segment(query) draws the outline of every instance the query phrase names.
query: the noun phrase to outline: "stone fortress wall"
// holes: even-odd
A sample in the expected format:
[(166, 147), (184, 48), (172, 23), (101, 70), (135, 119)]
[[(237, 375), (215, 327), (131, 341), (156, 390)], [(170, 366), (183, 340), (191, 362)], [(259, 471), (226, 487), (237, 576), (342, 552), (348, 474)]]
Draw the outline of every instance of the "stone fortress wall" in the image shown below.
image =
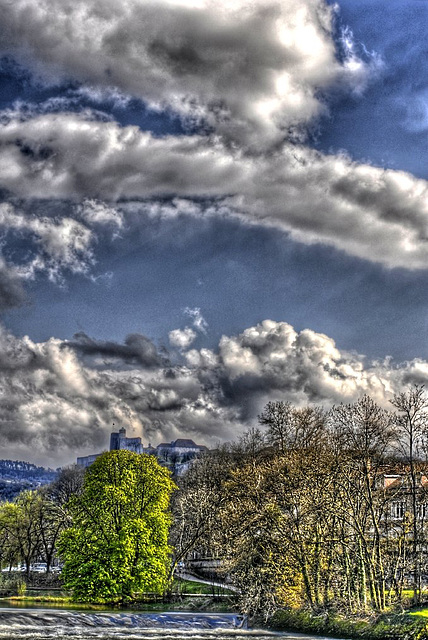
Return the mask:
[[(152, 447), (149, 443), (148, 447), (144, 447), (140, 437), (130, 438), (126, 436), (126, 429), (122, 427), (118, 432), (112, 432), (110, 436), (110, 451), (115, 450), (125, 450), (132, 451), (139, 454), (144, 454), (154, 455), (162, 465), (168, 467), (174, 475), (183, 475), (188, 469), (192, 462), (208, 450), (206, 446), (198, 445), (191, 439), (178, 439), (169, 443), (161, 443), (156, 447)], [(83, 467), (88, 467), (102, 454), (100, 453), (77, 458), (77, 465)]]

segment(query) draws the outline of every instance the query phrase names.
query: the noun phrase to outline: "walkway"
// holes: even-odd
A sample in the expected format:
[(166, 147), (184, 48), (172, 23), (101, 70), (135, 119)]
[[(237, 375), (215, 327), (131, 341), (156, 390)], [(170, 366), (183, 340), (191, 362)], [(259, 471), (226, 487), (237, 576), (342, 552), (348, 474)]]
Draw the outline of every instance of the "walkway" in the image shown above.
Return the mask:
[(214, 587), (223, 588), (236, 593), (240, 593), (240, 590), (236, 587), (232, 585), (226, 583), (218, 582), (206, 579), (200, 578), (192, 574), (188, 573), (184, 571), (176, 570), (175, 575), (179, 578), (190, 581), (209, 585)]

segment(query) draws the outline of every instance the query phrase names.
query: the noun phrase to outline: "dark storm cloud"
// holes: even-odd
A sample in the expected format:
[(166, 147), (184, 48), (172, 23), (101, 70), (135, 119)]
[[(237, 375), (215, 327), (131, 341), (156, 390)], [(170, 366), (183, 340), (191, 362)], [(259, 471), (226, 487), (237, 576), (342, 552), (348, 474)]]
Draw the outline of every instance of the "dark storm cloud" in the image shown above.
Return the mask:
[(21, 280), (15, 270), (11, 268), (0, 258), (0, 312), (2, 312), (12, 308), (21, 306), (27, 299)]
[(147, 368), (153, 368), (163, 366), (167, 366), (168, 360), (165, 356), (160, 354), (156, 347), (150, 339), (143, 335), (138, 333), (130, 334), (126, 337), (124, 345), (111, 341), (102, 341), (91, 338), (82, 331), (74, 335), (74, 340), (66, 343), (67, 346), (73, 348), (83, 355), (97, 355), (107, 358), (117, 358), (130, 363), (136, 363)]

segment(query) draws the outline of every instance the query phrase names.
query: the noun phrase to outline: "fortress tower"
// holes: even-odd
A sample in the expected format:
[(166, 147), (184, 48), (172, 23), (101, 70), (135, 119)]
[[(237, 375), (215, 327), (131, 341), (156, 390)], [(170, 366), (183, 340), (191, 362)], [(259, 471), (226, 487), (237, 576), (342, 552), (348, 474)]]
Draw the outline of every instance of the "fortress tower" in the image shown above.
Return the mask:
[(138, 453), (143, 453), (143, 446), (140, 437), (132, 438), (126, 437), (126, 429), (122, 427), (118, 432), (112, 432), (110, 438), (110, 451), (115, 450), (127, 450), (132, 451)]

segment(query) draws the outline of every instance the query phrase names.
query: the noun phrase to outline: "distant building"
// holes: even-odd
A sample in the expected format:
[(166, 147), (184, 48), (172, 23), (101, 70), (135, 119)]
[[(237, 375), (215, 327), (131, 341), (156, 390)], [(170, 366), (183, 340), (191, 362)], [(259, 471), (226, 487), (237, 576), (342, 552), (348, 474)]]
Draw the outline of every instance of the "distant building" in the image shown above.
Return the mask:
[(178, 439), (169, 443), (162, 443), (156, 447), (158, 457), (175, 457), (191, 459), (198, 456), (202, 453), (208, 450), (206, 446), (198, 445), (191, 439)]
[(208, 451), (207, 447), (202, 445), (197, 445), (192, 439), (178, 439), (169, 443), (162, 443), (156, 447), (155, 454), (160, 464), (166, 466), (177, 476), (183, 475), (189, 468), (194, 460), (201, 456), (204, 452)]
[[(141, 454), (154, 455), (160, 464), (170, 469), (174, 475), (183, 475), (188, 469), (194, 460), (199, 457), (208, 450), (206, 446), (198, 445), (191, 439), (178, 439), (169, 443), (162, 443), (156, 447), (152, 447), (149, 443), (148, 447), (144, 447), (140, 437), (130, 438), (126, 437), (126, 429), (122, 427), (118, 432), (112, 432), (110, 438), (110, 451), (117, 450), (126, 450)], [(77, 458), (77, 465), (83, 467), (88, 467), (102, 454), (94, 454)]]
[(77, 458), (77, 466), (83, 467), (87, 467), (91, 465), (101, 454), (102, 453), (97, 453), (99, 454), (94, 454)]
[[(389, 503), (390, 517), (394, 521), (402, 521), (410, 516), (416, 504), (416, 516), (418, 520), (425, 521), (428, 517), (428, 474), (425, 470), (425, 465), (421, 465), (416, 464), (418, 468), (415, 475), (415, 484), (413, 488), (409, 469), (402, 469), (400, 473), (390, 474), (383, 475), (383, 487), (389, 498)], [(415, 503), (412, 502), (415, 498)]]
[(122, 427), (118, 432), (112, 432), (110, 438), (110, 450), (125, 450), (132, 451), (136, 453), (144, 453), (144, 449), (140, 437), (132, 438), (126, 437), (126, 429)]

